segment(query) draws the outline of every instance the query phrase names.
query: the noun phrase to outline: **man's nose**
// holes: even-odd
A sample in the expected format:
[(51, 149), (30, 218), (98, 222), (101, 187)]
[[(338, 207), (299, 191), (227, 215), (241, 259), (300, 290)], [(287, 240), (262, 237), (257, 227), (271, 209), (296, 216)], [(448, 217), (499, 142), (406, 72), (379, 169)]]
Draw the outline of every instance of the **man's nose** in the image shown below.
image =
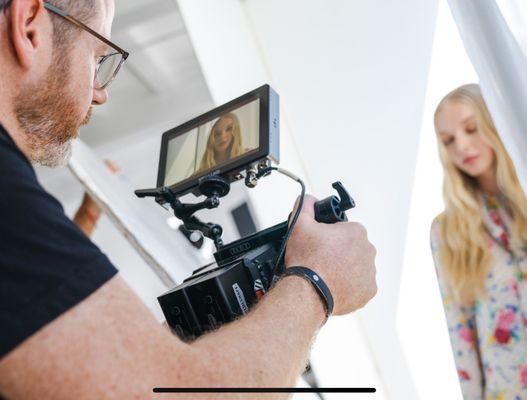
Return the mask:
[(94, 89), (93, 92), (92, 104), (95, 105), (102, 105), (107, 102), (108, 98), (108, 93), (106, 89)]

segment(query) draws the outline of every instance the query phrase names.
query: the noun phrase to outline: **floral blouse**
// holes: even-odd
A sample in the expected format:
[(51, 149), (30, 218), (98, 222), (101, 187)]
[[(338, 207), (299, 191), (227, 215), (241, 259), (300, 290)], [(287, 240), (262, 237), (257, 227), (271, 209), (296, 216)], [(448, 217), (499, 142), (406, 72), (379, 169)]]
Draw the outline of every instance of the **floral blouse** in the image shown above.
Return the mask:
[(434, 220), (431, 231), (431, 244), (451, 342), (464, 400), (520, 400), (527, 399), (527, 247), (525, 243), (513, 243), (509, 234), (512, 227), (511, 213), (505, 205), (505, 201), (494, 196), (482, 195), (482, 210), (484, 222), (489, 234), (488, 245), (493, 257), (485, 283), (486, 297), (477, 299), (474, 306), (463, 306), (455, 301), (445, 281), (438, 255), (440, 244), (440, 233), (441, 215)]

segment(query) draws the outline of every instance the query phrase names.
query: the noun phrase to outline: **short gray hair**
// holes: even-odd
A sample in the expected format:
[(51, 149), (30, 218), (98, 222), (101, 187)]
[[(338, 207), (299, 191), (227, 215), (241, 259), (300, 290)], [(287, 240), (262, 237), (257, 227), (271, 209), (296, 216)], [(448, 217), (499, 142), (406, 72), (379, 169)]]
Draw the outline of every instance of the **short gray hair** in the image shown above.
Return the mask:
[[(85, 23), (89, 23), (96, 15), (98, 10), (97, 9), (96, 0), (54, 0), (48, 2), (67, 12), (77, 19)], [(59, 47), (66, 47), (71, 41), (66, 39), (69, 36), (75, 36), (71, 34), (77, 29), (74, 25), (60, 17), (55, 16), (52, 18), (54, 31), (54, 43)], [(0, 11), (6, 12), (9, 8), (13, 0), (0, 0)]]

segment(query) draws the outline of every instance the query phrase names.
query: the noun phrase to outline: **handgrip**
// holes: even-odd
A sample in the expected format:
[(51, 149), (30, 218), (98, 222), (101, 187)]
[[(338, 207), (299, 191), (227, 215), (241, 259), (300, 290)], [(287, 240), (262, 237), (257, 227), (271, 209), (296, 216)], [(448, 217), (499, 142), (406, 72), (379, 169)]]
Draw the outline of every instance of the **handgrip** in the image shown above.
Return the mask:
[(344, 211), (355, 207), (355, 203), (352, 197), (348, 193), (340, 181), (338, 181), (333, 183), (332, 187), (336, 190), (340, 197), (335, 196), (331, 196), (319, 201), (314, 204), (315, 220), (322, 223), (334, 223), (347, 221), (347, 217)]

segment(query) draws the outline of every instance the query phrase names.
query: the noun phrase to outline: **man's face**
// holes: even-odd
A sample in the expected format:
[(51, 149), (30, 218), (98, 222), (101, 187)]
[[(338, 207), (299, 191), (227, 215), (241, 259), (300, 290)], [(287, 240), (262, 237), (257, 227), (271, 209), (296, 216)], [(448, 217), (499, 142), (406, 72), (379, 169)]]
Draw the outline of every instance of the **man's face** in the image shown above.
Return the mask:
[[(108, 98), (105, 90), (94, 89), (94, 77), (98, 58), (108, 53), (109, 50), (105, 44), (85, 31), (77, 32), (72, 28), (73, 38), (65, 37), (59, 46), (54, 42), (52, 61), (42, 79), (35, 83), (23, 85), (14, 102), (14, 110), (17, 119), (26, 136), (26, 142), (31, 162), (52, 167), (65, 164), (71, 156), (71, 142), (78, 136), (80, 127), (88, 123), (90, 118), (93, 104), (104, 104)], [(93, 29), (109, 38), (114, 12), (113, 0), (98, 0), (97, 13), (88, 24)], [(49, 18), (60, 18), (50, 14)], [(69, 24), (68, 20), (63, 22)]]

